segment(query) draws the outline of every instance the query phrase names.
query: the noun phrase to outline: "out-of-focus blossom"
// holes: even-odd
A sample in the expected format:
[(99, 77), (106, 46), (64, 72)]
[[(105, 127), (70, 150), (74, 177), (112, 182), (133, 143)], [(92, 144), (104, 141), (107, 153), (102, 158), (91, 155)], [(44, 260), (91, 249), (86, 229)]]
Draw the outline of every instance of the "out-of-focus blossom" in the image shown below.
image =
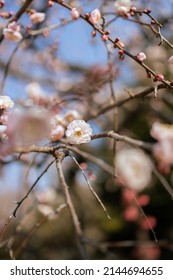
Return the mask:
[(17, 22), (13, 21), (13, 22), (8, 24), (7, 28), (4, 28), (3, 30), (3, 34), (5, 38), (6, 39), (14, 42), (18, 42), (22, 40), (23, 37), (21, 33), (20, 32), (20, 26)]
[(32, 23), (39, 23), (44, 21), (46, 16), (45, 13), (38, 12), (34, 12), (34, 13), (30, 15), (30, 19)]
[(81, 115), (75, 110), (71, 110), (67, 111), (64, 115), (64, 120), (67, 124), (67, 125), (74, 120), (76, 120), (81, 119)]
[(49, 102), (49, 98), (47, 97), (45, 93), (41, 87), (39, 83), (35, 82), (32, 82), (28, 84), (25, 88), (27, 95), (32, 99), (35, 104), (39, 105), (43, 105), (48, 103)]
[(171, 56), (168, 60), (169, 64), (173, 64), (173, 56)]
[(150, 133), (152, 137), (159, 141), (153, 146), (153, 153), (155, 157), (158, 161), (166, 166), (171, 165), (173, 164), (173, 125), (167, 124), (163, 124), (158, 122), (154, 122), (156, 123), (153, 123)]
[(49, 188), (43, 191), (39, 191), (35, 193), (35, 195), (39, 203), (43, 204), (47, 203), (51, 204), (49, 203), (53, 203), (55, 202), (57, 198), (57, 194), (56, 190), (52, 188)]
[(1, 139), (5, 139), (6, 138), (6, 134), (7, 126), (5, 125), (0, 125), (0, 135)]
[(140, 206), (142, 207), (148, 205), (150, 201), (150, 197), (147, 195), (144, 194), (140, 195), (137, 197), (137, 201)]
[(56, 214), (55, 210), (51, 206), (43, 204), (39, 204), (37, 207), (38, 211), (45, 216), (50, 220), (52, 220), (56, 218)]
[(63, 138), (64, 134), (65, 134), (65, 130), (63, 126), (61, 125), (57, 125), (56, 128), (54, 128), (51, 132), (49, 136), (50, 141), (57, 141)]
[(173, 141), (173, 125), (167, 124), (163, 124), (159, 122), (154, 122), (151, 129), (150, 133), (152, 137), (158, 140), (158, 141), (172, 139)]
[(138, 210), (137, 206), (129, 206), (124, 210), (123, 215), (124, 219), (128, 221), (136, 221), (139, 215), (139, 208)]
[(67, 139), (70, 144), (78, 144), (87, 143), (91, 141), (92, 131), (92, 129), (89, 124), (88, 124), (83, 120), (73, 120), (68, 126), (66, 131), (66, 135)]
[(99, 9), (96, 9), (92, 11), (89, 16), (89, 20), (96, 28), (100, 28), (103, 23), (103, 20), (100, 12)]
[(137, 54), (136, 58), (140, 61), (142, 61), (146, 59), (146, 57), (145, 53), (141, 52)]
[(157, 223), (157, 221), (155, 217), (153, 216), (147, 216), (147, 219), (145, 218), (144, 217), (140, 223), (141, 228), (145, 229), (146, 230), (150, 230), (150, 229), (155, 227)]
[(140, 191), (147, 187), (151, 180), (152, 171), (151, 170), (151, 163), (149, 159), (142, 151), (133, 148), (131, 149), (124, 149), (120, 150), (117, 154), (117, 171), (121, 182), (126, 186), (137, 191)]
[(131, 0), (117, 0), (114, 5), (115, 5), (115, 9), (117, 14), (122, 16), (128, 13), (129, 12), (132, 5), (132, 4)]
[(0, 109), (9, 109), (13, 107), (14, 105), (14, 103), (9, 96), (3, 96), (5, 95), (1, 96), (0, 97)]
[(135, 248), (134, 253), (135, 258), (139, 259), (139, 260), (143, 259), (144, 260), (155, 260), (159, 258), (161, 253), (160, 247), (156, 245), (148, 245), (147, 247), (145, 243), (144, 245), (138, 246), (139, 247)]
[(80, 14), (78, 10), (76, 9), (78, 8), (74, 8), (72, 9), (70, 14), (73, 20), (77, 20), (80, 16)]
[(153, 153), (156, 159), (160, 162), (166, 165), (172, 165), (173, 163), (173, 142), (170, 140), (164, 140), (162, 141), (157, 142), (159, 143), (154, 144), (153, 149)]
[(48, 113), (44, 110), (30, 109), (32, 110), (22, 110), (14, 111), (10, 116), (8, 120), (8, 124), (7, 135), (14, 145), (14, 146), (19, 145), (23, 145), (23, 146), (27, 145), (36, 144), (35, 143), (44, 139), (47, 138), (50, 132), (50, 118)]

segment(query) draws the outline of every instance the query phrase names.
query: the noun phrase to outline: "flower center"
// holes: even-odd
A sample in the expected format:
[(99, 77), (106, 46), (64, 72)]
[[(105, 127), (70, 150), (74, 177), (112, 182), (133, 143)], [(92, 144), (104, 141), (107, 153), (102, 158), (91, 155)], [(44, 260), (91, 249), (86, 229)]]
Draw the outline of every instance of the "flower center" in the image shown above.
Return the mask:
[(81, 137), (82, 136), (82, 132), (81, 127), (80, 129), (79, 127), (75, 129), (75, 136), (77, 137)]

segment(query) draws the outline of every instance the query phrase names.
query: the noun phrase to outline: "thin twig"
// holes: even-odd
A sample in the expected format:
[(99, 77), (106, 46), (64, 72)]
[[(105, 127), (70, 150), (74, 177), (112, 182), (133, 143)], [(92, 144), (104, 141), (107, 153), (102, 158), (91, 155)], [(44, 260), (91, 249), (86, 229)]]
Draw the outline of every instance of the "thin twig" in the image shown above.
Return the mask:
[(41, 173), (36, 180), (27, 193), (20, 201), (14, 203), (16, 204), (17, 204), (17, 205), (13, 212), (12, 211), (12, 216), (16, 217), (16, 214), (18, 210), (22, 203), (26, 200), (33, 189), (38, 182), (41, 178), (48, 170), (51, 165), (55, 162), (55, 159), (51, 161)]
[(90, 182), (85, 173), (85, 172), (81, 167), (75, 157), (71, 155), (71, 157), (74, 161), (75, 163), (81, 171), (88, 185), (90, 190), (103, 209), (104, 213), (105, 211), (106, 216), (109, 220), (111, 219), (110, 215), (109, 215), (105, 206), (97, 194), (94, 190), (93, 187), (92, 187)]
[[(50, 219), (49, 218), (48, 216), (45, 216), (43, 217), (37, 222), (35, 224), (31, 229), (29, 233), (25, 239), (23, 240), (21, 244), (14, 253), (14, 256), (16, 259), (27, 246), (29, 242), (38, 229), (46, 222)], [(60, 213), (66, 206), (65, 204), (61, 204), (58, 208), (54, 209), (54, 214), (58, 216)]]
[(65, 152), (61, 151), (56, 151), (55, 155), (56, 159), (56, 163), (57, 171), (61, 187), (64, 195), (65, 201), (70, 213), (73, 223), (77, 237), (78, 241), (79, 248), (83, 259), (87, 259), (88, 258), (88, 254), (86, 249), (85, 244), (83, 240), (83, 234), (78, 217), (75, 209), (69, 192), (69, 188), (65, 180), (64, 175), (62, 169), (62, 162), (66, 155)]

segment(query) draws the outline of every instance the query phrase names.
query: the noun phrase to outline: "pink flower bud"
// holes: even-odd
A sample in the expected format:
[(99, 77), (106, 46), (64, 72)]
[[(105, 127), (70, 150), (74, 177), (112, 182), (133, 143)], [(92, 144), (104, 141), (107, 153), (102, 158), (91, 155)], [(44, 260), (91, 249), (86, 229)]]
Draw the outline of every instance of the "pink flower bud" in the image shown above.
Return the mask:
[(163, 81), (164, 79), (164, 75), (162, 74), (157, 74), (155, 78), (156, 78), (156, 81)]
[(102, 37), (103, 42), (107, 41), (108, 39), (108, 35), (104, 34)]
[(80, 16), (80, 15), (79, 11), (75, 8), (74, 7), (71, 11), (71, 13), (70, 13), (73, 20), (77, 20)]
[(145, 53), (141, 52), (137, 54), (136, 58), (140, 61), (142, 61), (146, 59), (146, 57)]

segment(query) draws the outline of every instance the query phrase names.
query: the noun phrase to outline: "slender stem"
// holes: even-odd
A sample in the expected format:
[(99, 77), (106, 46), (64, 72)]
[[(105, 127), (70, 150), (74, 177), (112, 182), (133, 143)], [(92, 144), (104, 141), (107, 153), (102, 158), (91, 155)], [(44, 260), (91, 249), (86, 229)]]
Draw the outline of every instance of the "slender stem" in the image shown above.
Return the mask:
[(88, 255), (85, 247), (85, 243), (83, 238), (83, 234), (78, 217), (72, 201), (69, 190), (69, 187), (66, 182), (64, 176), (62, 169), (62, 162), (66, 155), (65, 156), (65, 152), (61, 151), (56, 151), (55, 155), (56, 159), (56, 163), (57, 171), (60, 183), (65, 199), (66, 204), (69, 210), (73, 223), (77, 237), (80, 251), (83, 259), (87, 259), (88, 257)]

